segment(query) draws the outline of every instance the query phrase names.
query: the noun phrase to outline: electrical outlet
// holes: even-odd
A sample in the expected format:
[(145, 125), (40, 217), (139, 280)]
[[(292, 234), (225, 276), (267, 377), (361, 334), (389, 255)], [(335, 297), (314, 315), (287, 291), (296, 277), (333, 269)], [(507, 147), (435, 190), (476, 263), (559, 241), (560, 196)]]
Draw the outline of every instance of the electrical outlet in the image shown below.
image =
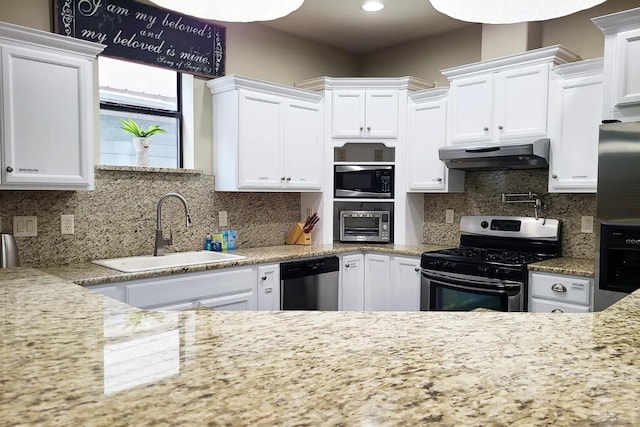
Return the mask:
[(37, 216), (13, 216), (13, 235), (17, 237), (33, 237), (37, 236)]
[(228, 224), (227, 211), (219, 211), (219, 226), (222, 227), (227, 226)]
[(445, 214), (445, 223), (449, 224), (453, 224), (454, 222), (454, 210), (452, 209), (446, 209)]
[(581, 232), (584, 233), (593, 233), (594, 231), (594, 217), (592, 216), (582, 216), (581, 219)]
[(61, 234), (63, 235), (70, 234), (74, 234), (74, 215), (61, 215)]

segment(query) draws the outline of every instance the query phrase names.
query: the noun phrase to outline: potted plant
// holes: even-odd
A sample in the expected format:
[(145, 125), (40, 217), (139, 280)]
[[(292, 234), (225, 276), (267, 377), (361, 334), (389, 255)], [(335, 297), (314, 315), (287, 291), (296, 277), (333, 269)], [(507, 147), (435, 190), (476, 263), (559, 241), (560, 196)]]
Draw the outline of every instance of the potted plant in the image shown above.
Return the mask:
[(149, 153), (151, 145), (151, 141), (150, 137), (155, 134), (167, 132), (157, 125), (150, 125), (146, 130), (139, 126), (135, 120), (129, 118), (127, 119), (120, 119), (121, 125), (121, 129), (133, 135), (134, 136), (133, 145), (136, 152), (136, 166), (150, 166)]

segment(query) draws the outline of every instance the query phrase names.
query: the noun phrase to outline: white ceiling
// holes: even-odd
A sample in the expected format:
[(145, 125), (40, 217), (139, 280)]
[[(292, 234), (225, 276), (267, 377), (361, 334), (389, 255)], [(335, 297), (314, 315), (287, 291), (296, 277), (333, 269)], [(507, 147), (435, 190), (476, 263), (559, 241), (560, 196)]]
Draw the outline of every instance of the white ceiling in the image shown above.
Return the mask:
[(378, 12), (365, 12), (361, 7), (364, 0), (306, 0), (301, 8), (287, 16), (276, 20), (262, 23), (262, 24), (291, 34), (356, 53), (364, 53), (460, 28), (471, 24), (453, 19), (436, 11), (427, 0), (382, 0), (386, 7)]

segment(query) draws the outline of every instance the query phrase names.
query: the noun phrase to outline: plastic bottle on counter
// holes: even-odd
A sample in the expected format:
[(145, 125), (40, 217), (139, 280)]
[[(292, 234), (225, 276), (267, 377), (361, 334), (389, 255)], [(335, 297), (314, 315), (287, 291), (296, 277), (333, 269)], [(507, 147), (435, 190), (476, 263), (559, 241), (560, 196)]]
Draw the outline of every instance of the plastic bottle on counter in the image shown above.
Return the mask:
[(222, 241), (221, 239), (222, 246), (222, 250), (224, 251), (228, 250), (228, 230), (223, 230), (222, 233)]
[(210, 234), (207, 234), (205, 240), (204, 246), (204, 250), (210, 251), (213, 250), (212, 237)]
[(218, 232), (216, 231), (213, 236), (212, 240), (213, 249), (211, 250), (217, 251), (221, 251), (222, 249), (222, 235)]
[(235, 250), (236, 248), (237, 235), (237, 231), (232, 229), (228, 231), (227, 248), (229, 250)]

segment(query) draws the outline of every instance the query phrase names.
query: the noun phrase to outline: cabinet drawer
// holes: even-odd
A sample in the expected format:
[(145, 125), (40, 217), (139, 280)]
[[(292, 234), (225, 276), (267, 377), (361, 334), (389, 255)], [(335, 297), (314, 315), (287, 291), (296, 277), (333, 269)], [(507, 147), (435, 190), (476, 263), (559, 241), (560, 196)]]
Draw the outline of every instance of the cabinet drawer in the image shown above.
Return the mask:
[(544, 313), (561, 312), (566, 313), (570, 313), (589, 312), (589, 307), (580, 305), (573, 304), (569, 304), (561, 302), (548, 300), (544, 300), (535, 298), (531, 298), (531, 304), (530, 302), (529, 312)]
[(531, 273), (530, 291), (531, 297), (537, 297), (575, 303), (589, 305), (589, 297), (591, 280), (587, 278)]

